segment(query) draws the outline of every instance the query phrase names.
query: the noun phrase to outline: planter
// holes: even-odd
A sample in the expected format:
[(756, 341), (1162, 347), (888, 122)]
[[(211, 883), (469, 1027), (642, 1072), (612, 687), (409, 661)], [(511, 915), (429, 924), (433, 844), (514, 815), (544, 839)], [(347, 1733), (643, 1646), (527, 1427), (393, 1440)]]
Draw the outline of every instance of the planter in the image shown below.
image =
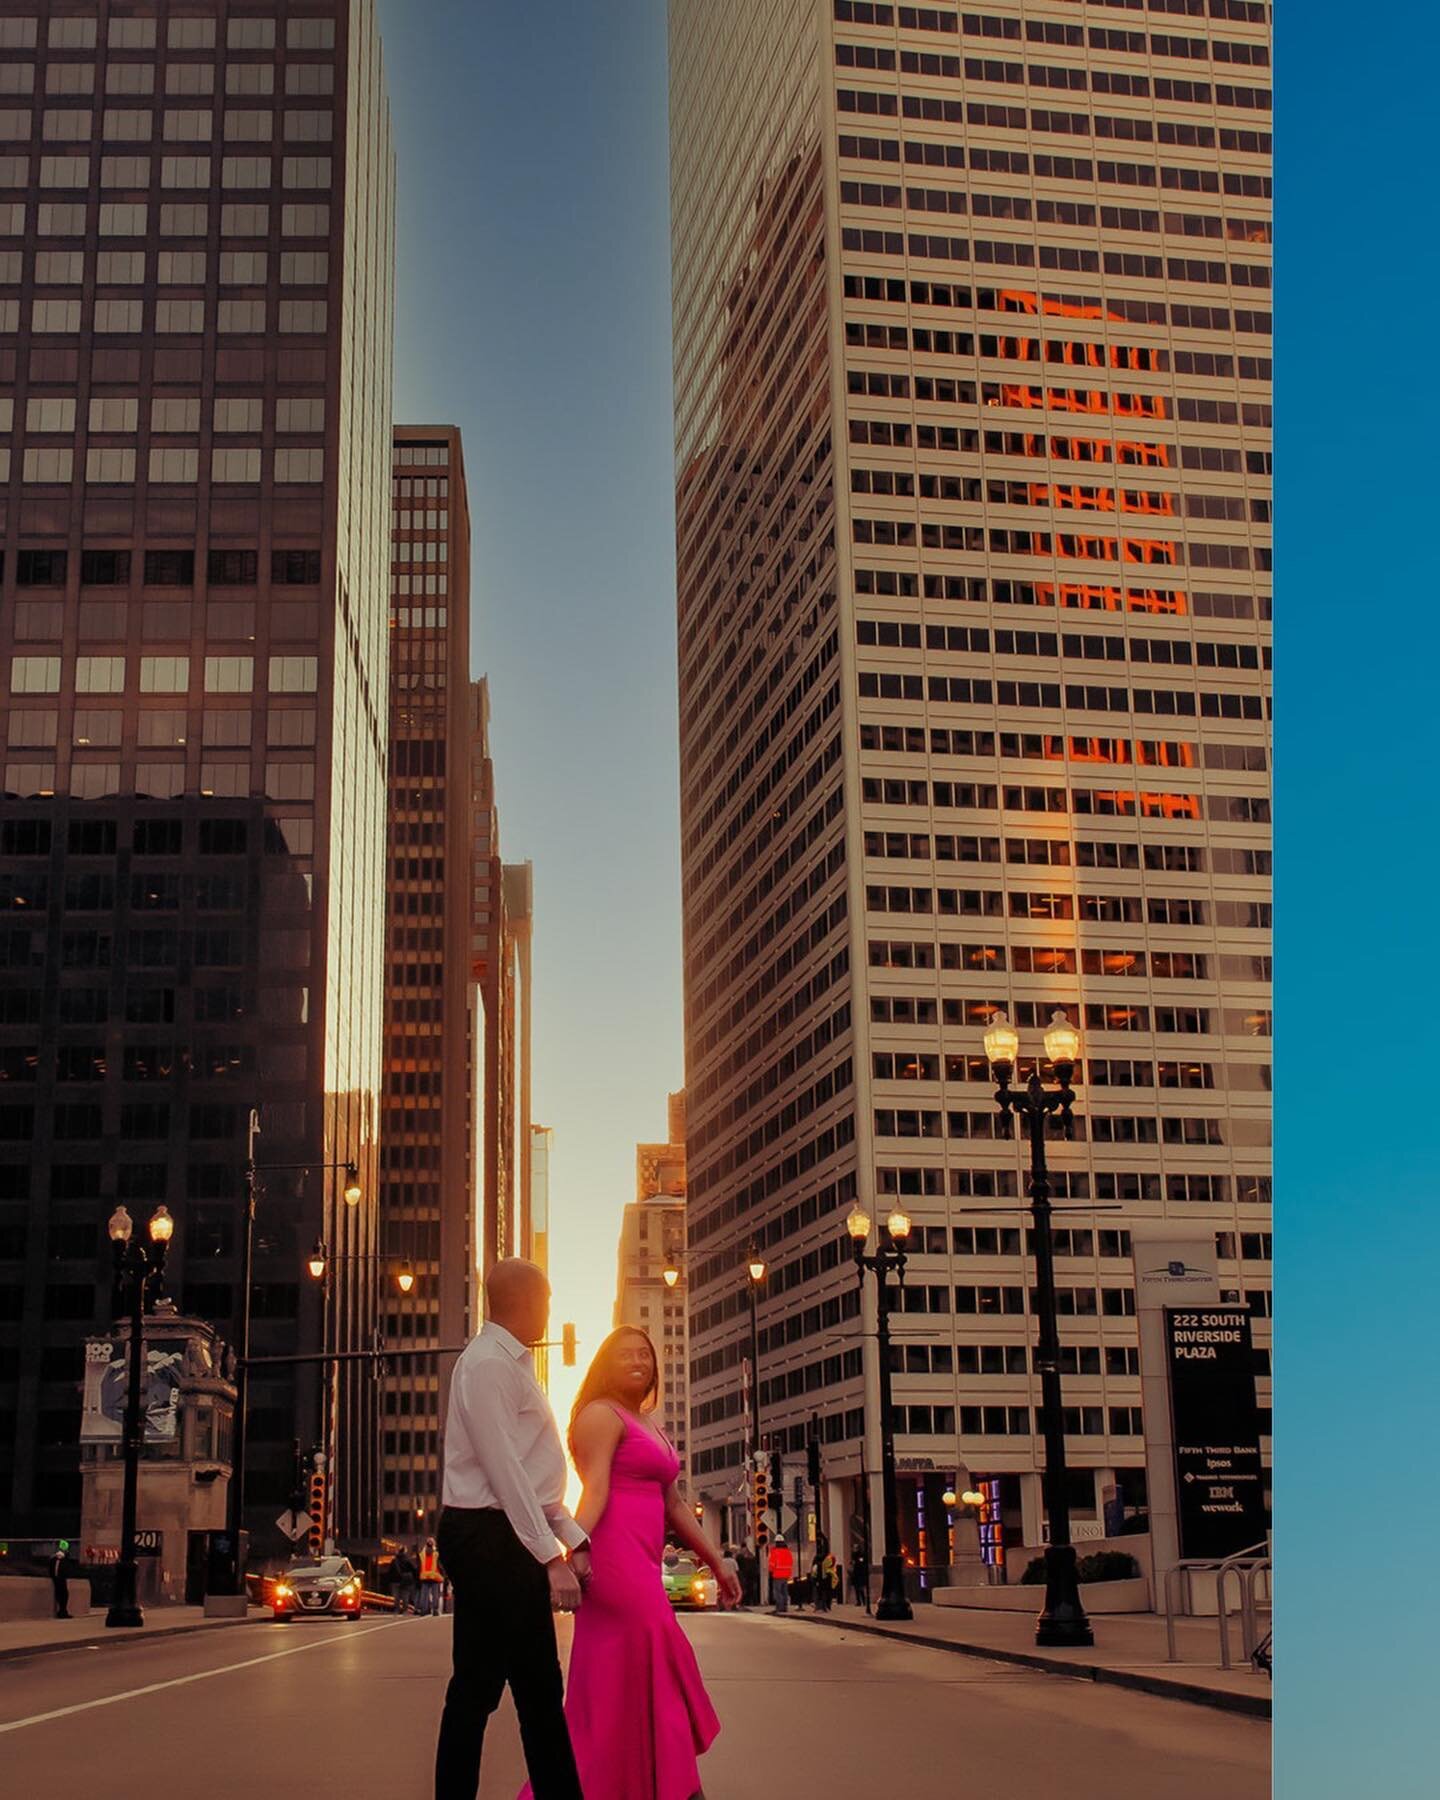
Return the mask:
[[(1038, 1614), (1044, 1602), (1043, 1586), (1016, 1586), (955, 1587), (935, 1590), (934, 1602), (936, 1606)], [(1150, 1611), (1149, 1583), (1143, 1576), (1112, 1581), (1081, 1584), (1080, 1591), (1082, 1603), (1087, 1613), (1095, 1616), (1126, 1613), (1145, 1613)]]

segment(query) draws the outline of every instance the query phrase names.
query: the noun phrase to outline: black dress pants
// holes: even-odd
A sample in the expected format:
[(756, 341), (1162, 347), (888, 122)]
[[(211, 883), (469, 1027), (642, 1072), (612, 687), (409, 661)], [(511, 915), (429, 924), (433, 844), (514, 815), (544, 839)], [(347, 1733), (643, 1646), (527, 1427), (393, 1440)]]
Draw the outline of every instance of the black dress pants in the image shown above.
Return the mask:
[(435, 1800), (476, 1800), (485, 1729), (508, 1684), (511, 1689), (535, 1800), (583, 1800), (563, 1710), (563, 1688), (546, 1570), (521, 1544), (503, 1511), (445, 1508), (438, 1531), (438, 1550), (453, 1590), (453, 1673), (448, 1685), (436, 1754)]

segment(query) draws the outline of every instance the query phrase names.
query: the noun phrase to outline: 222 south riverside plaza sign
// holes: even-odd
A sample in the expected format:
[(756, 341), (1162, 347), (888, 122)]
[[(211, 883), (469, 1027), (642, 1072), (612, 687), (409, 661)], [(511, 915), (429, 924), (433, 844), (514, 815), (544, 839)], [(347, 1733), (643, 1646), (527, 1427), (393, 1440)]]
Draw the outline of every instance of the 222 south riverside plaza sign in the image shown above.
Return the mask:
[(1263, 1542), (1267, 1531), (1249, 1310), (1236, 1307), (1166, 1309), (1165, 1332), (1171, 1389), (1176, 1489), (1181, 1555), (1186, 1558), (1224, 1558)]

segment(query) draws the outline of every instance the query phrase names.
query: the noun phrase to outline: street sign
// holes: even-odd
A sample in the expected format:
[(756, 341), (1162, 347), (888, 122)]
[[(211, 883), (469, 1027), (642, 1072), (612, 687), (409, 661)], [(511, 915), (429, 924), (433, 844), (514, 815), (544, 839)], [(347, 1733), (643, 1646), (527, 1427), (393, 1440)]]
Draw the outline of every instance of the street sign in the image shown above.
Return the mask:
[(1261, 1542), (1267, 1535), (1254, 1364), (1249, 1309), (1238, 1307), (1166, 1309), (1165, 1338), (1171, 1385), (1176, 1490), (1181, 1555), (1186, 1558), (1224, 1558)]
[(308, 1513), (303, 1513), (292, 1510), (286, 1510), (277, 1517), (275, 1524), (282, 1534), (293, 1541), (298, 1541), (307, 1534), (311, 1528), (312, 1522)]
[(135, 1552), (137, 1556), (159, 1557), (162, 1552), (162, 1532), (154, 1529), (137, 1529), (135, 1533)]

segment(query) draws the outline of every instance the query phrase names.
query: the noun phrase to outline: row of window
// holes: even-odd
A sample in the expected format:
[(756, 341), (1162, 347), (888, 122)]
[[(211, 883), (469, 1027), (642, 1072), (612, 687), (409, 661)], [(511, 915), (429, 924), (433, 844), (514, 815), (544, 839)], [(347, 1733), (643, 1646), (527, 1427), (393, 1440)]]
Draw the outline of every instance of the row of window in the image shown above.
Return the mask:
[(1271, 596), (1202, 590), (1187, 593), (1176, 589), (1152, 587), (1133, 588), (1110, 582), (1063, 580), (1019, 581), (1008, 577), (994, 580), (979, 575), (924, 573), (900, 569), (877, 569), (859, 566), (851, 570), (856, 594), (963, 601), (978, 604), (1044, 606), (1119, 613), (1138, 612), (1153, 615), (1236, 619), (1271, 618)]
[[(16, 559), (16, 586), (22, 588), (65, 587), (70, 567), (68, 550), (20, 549)], [(151, 550), (144, 552), (140, 572), (145, 586), (193, 586), (196, 578), (196, 553), (185, 550)], [(133, 561), (129, 549), (87, 549), (80, 552), (80, 581), (83, 586), (127, 586), (132, 580)], [(258, 581), (258, 551), (244, 549), (210, 550), (205, 566), (210, 586), (251, 586)], [(322, 556), (318, 549), (286, 549), (271, 552), (270, 583), (277, 586), (316, 585), (321, 578)], [(123, 635), (123, 611), (118, 628)], [(94, 603), (122, 607), (123, 603)], [(5, 565), (0, 553), (0, 574)]]
[[(1089, 1057), (1076, 1065), (1070, 1079), (1074, 1085), (1144, 1087), (1212, 1091), (1220, 1086), (1235, 1091), (1270, 1091), (1270, 1065), (1245, 1063), (1223, 1065), (1193, 1060), (1152, 1062), (1144, 1059)], [(872, 1074), (876, 1080), (991, 1083), (992, 1076), (988, 1060), (981, 1054), (945, 1053), (910, 1050), (872, 1052)], [(1053, 1070), (1041, 1061), (1037, 1067), (1042, 1079), (1053, 1079)]]
[[(263, 428), (265, 403), (261, 395), (214, 398), (210, 418), (216, 434), (259, 433)], [(87, 423), (91, 433), (135, 433), (139, 427), (140, 397), (110, 394), (90, 398)], [(24, 419), (28, 434), (71, 433), (77, 428), (77, 401), (73, 396), (33, 396), (27, 400)], [(201, 400), (199, 396), (153, 397), (148, 412), (150, 430), (158, 434), (198, 433), (201, 427)], [(321, 432), (325, 422), (324, 397), (280, 396), (274, 404), (275, 429), (282, 433)], [(0, 398), (0, 429), (8, 430), (13, 422), (13, 400)]]
[[(73, 686), (76, 693), (121, 693), (127, 689), (127, 659), (123, 656), (78, 656), (73, 661)], [(138, 659), (136, 690), (140, 693), (187, 693), (191, 679), (190, 656), (167, 656), (143, 656)], [(18, 656), (11, 658), (9, 687), (12, 694), (58, 693), (61, 689), (62, 658), (51, 656)], [(266, 689), (272, 693), (309, 693), (317, 691), (318, 661), (314, 656), (272, 655), (268, 660)], [(254, 689), (255, 658), (242, 656), (207, 656), (204, 660), (204, 691), (212, 693), (250, 692)]]
[[(89, 108), (60, 108), (52, 105), (41, 112), (41, 137), (45, 142), (90, 143), (94, 129), (94, 111)], [(161, 136), (166, 142), (209, 143), (215, 133), (212, 109), (168, 109), (161, 113)], [(113, 142), (149, 143), (154, 135), (154, 114), (148, 109), (105, 109), (101, 115), (101, 138)], [(273, 110), (229, 109), (223, 115), (223, 138), (230, 142), (271, 142), (275, 134)], [(287, 142), (330, 142), (333, 136), (333, 115), (330, 111), (296, 109), (281, 111), (282, 135)], [(0, 109), (0, 141), (29, 141), (33, 117), (30, 109)], [(18, 177), (7, 171), (0, 185), (23, 187), (28, 184), (28, 172), (23, 172), (24, 157), (9, 157), (4, 161), (23, 165)], [(145, 171), (140, 179), (113, 185), (148, 186), (148, 159), (141, 159)], [(250, 180), (225, 180), (225, 185), (266, 185)]]
[(1123, 207), (1094, 205), (1009, 194), (990, 194), (974, 190), (918, 188), (899, 184), (845, 180), (840, 183), (841, 203), (860, 206), (1023, 220), (1093, 229), (1098, 222), (1103, 230), (1135, 231), (1246, 242), (1270, 243), (1271, 235), (1269, 224), (1251, 217), (1236, 218)]
[[(210, 189), (217, 175), (223, 188), (265, 190), (274, 187), (272, 157), (242, 156), (216, 159), (209, 156), (161, 156), (160, 161), (160, 187), (166, 191)], [(92, 157), (88, 155), (44, 155), (39, 158), (38, 185), (42, 190), (88, 190), (99, 172)], [(280, 159), (280, 186), (287, 190), (329, 190), (333, 187), (332, 160), (329, 156), (286, 156)], [(2, 185), (16, 190), (32, 185), (27, 157), (8, 157)], [(129, 234), (144, 230), (145, 204), (137, 203), (128, 208), (117, 208), (117, 212), (142, 215), (138, 225), (131, 225)], [(131, 176), (110, 184), (131, 187), (143, 185)], [(111, 227), (116, 235), (126, 235), (124, 224)]]
[[(145, 282), (148, 266), (147, 253), (140, 250), (100, 250), (90, 270), (99, 286), (140, 286)], [(78, 250), (39, 251), (33, 257), (33, 275), (37, 286), (82, 286), (87, 274), (85, 252)], [(154, 264), (156, 278), (161, 286), (204, 286), (207, 277), (208, 257), (206, 250), (157, 251)], [(277, 259), (281, 286), (324, 286), (329, 278), (329, 252), (324, 250), (282, 251)], [(218, 275), (221, 286), (265, 286), (270, 264), (266, 251), (223, 251), (218, 258)], [(19, 285), (23, 277), (24, 259), (21, 251), (0, 251), (0, 285)]]
[[(50, 49), (82, 50), (99, 46), (98, 21), (94, 16), (50, 17), (44, 41)], [(275, 49), (277, 42), (277, 21), (274, 17), (244, 16), (227, 20), (225, 43), (228, 49), (250, 51)], [(139, 50), (157, 48), (157, 21), (152, 17), (117, 17), (109, 19), (105, 41), (110, 49)], [(179, 17), (168, 20), (165, 42), (170, 49), (190, 50), (212, 48), (217, 45), (217, 20), (204, 17)], [(327, 50), (335, 48), (335, 23), (329, 18), (293, 18), (286, 21), (285, 47), (300, 50)], [(39, 20), (33, 16), (10, 16), (0, 20), (0, 48), (8, 50), (35, 49), (39, 43)], [(76, 65), (51, 65), (68, 68)]]
[[(1022, 21), (1017, 17), (966, 12), (958, 17), (954, 12), (893, 5), (886, 0), (833, 0), (833, 17), (838, 21), (891, 27), (898, 21), (900, 29), (929, 30), (954, 34), (963, 27), (965, 36), (1020, 40)], [(1144, 54), (1146, 35), (1091, 27), (1087, 35), (1083, 27), (1029, 19), (1023, 23), (1027, 41), (1115, 49)], [(1264, 24), (1269, 14), (1263, 0), (1147, 0), (1150, 12)], [(1211, 47), (1217, 60), (1254, 62), (1268, 67), (1268, 53), (1263, 46), (1219, 40)], [(1151, 40), (1157, 55), (1205, 56), (1206, 41), (1166, 37)], [(1136, 12), (1145, 10), (1146, 0), (1104, 0)]]
[[(1099, 1114), (1076, 1117), (1072, 1122), (1072, 1137), (1080, 1142), (1252, 1148), (1267, 1147), (1272, 1142), (1269, 1118), (1229, 1117), (1134, 1116)], [(873, 1122), (876, 1137), (897, 1139), (1008, 1140), (1013, 1134), (994, 1107), (981, 1111), (949, 1111), (881, 1108), (874, 1111)]]
[[(1272, 146), (1270, 133), (1242, 128), (1201, 125), (1189, 121), (1081, 114), (945, 99), (932, 96), (836, 89), (837, 111), (878, 117), (920, 119), (940, 123), (969, 124), (993, 129), (1050, 132), (1115, 140), (1221, 150), (1242, 154), (1269, 155)], [(1269, 89), (1216, 88), (1216, 99), (1222, 104), (1269, 110)]]
[(865, 889), (865, 909), (871, 913), (952, 916), (1008, 917), (1032, 921), (1075, 920), (1091, 923), (1147, 923), (1156, 926), (1270, 930), (1272, 920), (1270, 903), (1254, 901), (1209, 900), (1173, 895), (1150, 896), (1054, 893), (1018, 890), (965, 889), (870, 884)]
[[(159, 207), (157, 221), (160, 237), (206, 238), (210, 210), (205, 202), (164, 203)], [(97, 225), (100, 238), (146, 236), (150, 214), (145, 202), (99, 203)], [(263, 203), (225, 203), (220, 210), (221, 238), (265, 238), (270, 231), (270, 207)], [(46, 203), (37, 206), (36, 225), (38, 237), (85, 237), (87, 222), (86, 203)], [(329, 203), (286, 203), (280, 210), (281, 237), (328, 237), (330, 226)], [(25, 230), (25, 204), (0, 201), (0, 236), (21, 238)], [(118, 159), (102, 158), (101, 186), (112, 185), (107, 176), (123, 172)], [(157, 273), (170, 266), (162, 260), (169, 252), (157, 252)], [(173, 253), (177, 256), (204, 253), (197, 250)], [(37, 258), (51, 253), (37, 250)], [(99, 256), (113, 254), (101, 249)]]
[[(1269, 1038), (1273, 1033), (1273, 1011), (1266, 1005), (1220, 1009), (1187, 1005), (1118, 1005), (1106, 1002), (1064, 1009), (1082, 1016), (1087, 1032), (1124, 1032), (1169, 1035), (1218, 1035)], [(1003, 1003), (985, 1000), (938, 999), (932, 996), (871, 994), (870, 1019), (880, 1024), (961, 1026), (984, 1029)], [(988, 954), (999, 946), (941, 945), (941, 969), (1001, 966)], [(1049, 1025), (1054, 1000), (1047, 1011), (1041, 1002), (1015, 1001), (1010, 1010), (1018, 1026), (1043, 1029)], [(1034, 956), (1064, 957), (1061, 951), (1032, 951), (1029, 972), (1050, 972), (1044, 963), (1035, 965)], [(1028, 1079), (1031, 1059), (1021, 1059), (1024, 1076)]]
[[(1099, 840), (1073, 840), (1067, 838), (1005, 838), (1002, 857), (1006, 864), (1185, 873), (1269, 876), (1272, 865), (1271, 851), (1218, 845), (1119, 842)], [(949, 862), (1000, 863), (1002, 842), (998, 836), (865, 831), (862, 844), (867, 858)], [(932, 732), (928, 735), (945, 743), (955, 737), (991, 739), (993, 748), (993, 734)], [(862, 727), (862, 746), (867, 732), (899, 733), (899, 728)], [(906, 736), (925, 736), (917, 730)]]
[[(1051, 1194), (1060, 1199), (1123, 1202), (1136, 1201), (1255, 1206), (1270, 1206), (1273, 1179), (1265, 1174), (1189, 1174), (1102, 1170), (1051, 1170)], [(1014, 1169), (984, 1170), (968, 1166), (948, 1169), (941, 1167), (877, 1167), (877, 1193), (937, 1197), (1017, 1198), (1018, 1182)], [(1233, 1256), (1233, 1249), (1220, 1253)]]
[[(1067, 92), (1093, 92), (1137, 98), (1151, 98), (1209, 106), (1213, 104), (1255, 110), (1270, 110), (1272, 90), (1135, 72), (1091, 69), (1079, 64), (1050, 65), (909, 51), (896, 51), (878, 46), (835, 43), (836, 68), (897, 72), (917, 74), (933, 78), (1034, 87)], [(1250, 52), (1255, 49), (1268, 62), (1268, 51), (1243, 44), (1239, 61), (1252, 67)]]
[[(268, 303), (263, 299), (219, 300), (211, 315), (220, 334), (261, 334), (272, 328)], [(101, 335), (134, 334), (146, 329), (145, 301), (96, 298), (88, 330)], [(197, 299), (156, 301), (149, 328), (160, 334), (200, 334), (206, 329), (206, 301)], [(83, 301), (76, 299), (34, 299), (29, 324), (35, 334), (72, 335), (81, 331)], [(280, 335), (309, 335), (327, 330), (328, 302), (323, 300), (285, 300), (278, 304), (272, 326)], [(0, 332), (19, 330), (19, 301), (0, 299)]]
[[(260, 447), (214, 447), (208, 463), (208, 479), (215, 484), (256, 485), (264, 479), (264, 453)], [(270, 455), (270, 479), (281, 485), (314, 485), (324, 481), (326, 452), (320, 447), (277, 447)], [(68, 484), (74, 480), (76, 461), (72, 447), (27, 447), (20, 463), (22, 481), (39, 485)], [(137, 450), (125, 447), (88, 448), (83, 465), (83, 479), (90, 485), (133, 484), (137, 477)], [(200, 452), (198, 448), (157, 447), (150, 449), (146, 465), (149, 483), (191, 485), (200, 480)], [(0, 447), (0, 480), (10, 475), (10, 450)]]
[[(1205, 170), (1177, 165), (1143, 163), (992, 149), (930, 140), (841, 134), (838, 141), (840, 156), (854, 160), (922, 167), (962, 169), (968, 166), (976, 172), (1031, 176), (1046, 180), (1162, 189), (1183, 192), (1210, 193), (1267, 200), (1273, 197), (1273, 177), (1245, 172)], [(1043, 222), (1079, 221), (1052, 209), (1067, 203), (1036, 199), (1033, 214), (1029, 197), (1020, 195), (988, 197), (984, 210), (989, 216), (1036, 217)], [(1024, 210), (996, 213), (993, 206), (1011, 204)]]

